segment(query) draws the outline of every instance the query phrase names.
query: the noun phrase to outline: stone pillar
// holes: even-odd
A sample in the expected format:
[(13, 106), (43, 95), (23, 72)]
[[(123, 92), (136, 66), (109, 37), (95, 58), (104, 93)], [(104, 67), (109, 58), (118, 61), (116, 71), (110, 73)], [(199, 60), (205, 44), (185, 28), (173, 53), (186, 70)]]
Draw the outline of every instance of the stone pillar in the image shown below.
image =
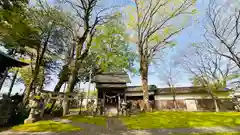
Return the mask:
[(40, 118), (42, 119), (44, 115), (45, 108), (45, 104), (44, 101), (42, 101), (42, 105), (40, 109), (41, 109), (40, 112)]
[(126, 109), (126, 104), (124, 100), (122, 103), (122, 112), (123, 116), (126, 116), (127, 114), (127, 110), (126, 112), (127, 107)]
[(118, 98), (118, 115), (119, 115), (121, 108), (121, 98), (119, 93)]
[(35, 115), (35, 114), (37, 110), (38, 105), (37, 101), (33, 100), (30, 100), (30, 108), (31, 108), (29, 116), (24, 122), (24, 124), (26, 124), (33, 123), (37, 121), (37, 119)]
[(99, 117), (102, 113), (101, 110), (101, 100), (99, 101), (98, 99), (97, 104), (96, 113)]

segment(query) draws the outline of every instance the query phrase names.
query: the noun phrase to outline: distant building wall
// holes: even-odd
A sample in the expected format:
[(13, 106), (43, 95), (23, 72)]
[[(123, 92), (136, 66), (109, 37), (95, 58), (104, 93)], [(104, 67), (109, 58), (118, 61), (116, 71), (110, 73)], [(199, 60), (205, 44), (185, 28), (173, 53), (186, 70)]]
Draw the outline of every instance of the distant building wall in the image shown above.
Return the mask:
[[(178, 110), (195, 111), (212, 111), (214, 110), (214, 106), (213, 101), (209, 95), (207, 94), (199, 94), (195, 93), (197, 94), (177, 94), (175, 98), (177, 107)], [(155, 103), (154, 107), (158, 110), (172, 109), (174, 108), (173, 97), (172, 95), (168, 94), (164, 94), (162, 95), (155, 95), (154, 97)], [(218, 105), (221, 111), (232, 111), (233, 109), (233, 104), (230, 97), (223, 96), (219, 96), (217, 101), (218, 103)]]

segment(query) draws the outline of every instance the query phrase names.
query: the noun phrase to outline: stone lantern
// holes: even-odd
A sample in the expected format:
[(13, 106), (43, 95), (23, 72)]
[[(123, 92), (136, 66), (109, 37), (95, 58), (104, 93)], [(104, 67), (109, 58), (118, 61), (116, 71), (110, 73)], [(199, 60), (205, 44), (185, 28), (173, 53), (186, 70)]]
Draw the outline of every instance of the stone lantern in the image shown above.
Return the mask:
[(123, 102), (121, 104), (122, 108), (122, 112), (123, 116), (126, 116), (127, 114), (127, 110), (126, 105), (127, 105), (123, 99)]
[(29, 116), (24, 122), (25, 124), (32, 123), (36, 122), (37, 120), (36, 114), (38, 110), (39, 106), (39, 104), (37, 100), (35, 99), (31, 99), (29, 103), (30, 111)]

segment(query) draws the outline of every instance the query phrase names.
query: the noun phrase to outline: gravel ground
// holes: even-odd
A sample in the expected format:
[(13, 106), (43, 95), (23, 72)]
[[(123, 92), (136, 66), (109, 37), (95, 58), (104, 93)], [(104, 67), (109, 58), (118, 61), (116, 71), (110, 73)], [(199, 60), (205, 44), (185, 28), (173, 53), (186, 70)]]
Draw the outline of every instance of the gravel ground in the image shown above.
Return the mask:
[(121, 123), (118, 119), (114, 118), (108, 118), (106, 127), (93, 125), (89, 124), (79, 123), (72, 123), (73, 125), (78, 126), (79, 126), (85, 130), (74, 132), (63, 132), (59, 133), (47, 132), (33, 133), (21, 132), (16, 132), (8, 131), (0, 132), (0, 135), (160, 135), (175, 134), (179, 134), (202, 133), (208, 133), (227, 132), (240, 132), (240, 127), (212, 127), (192, 128), (185, 128), (165, 129), (159, 129), (139, 130), (129, 130), (121, 124)]

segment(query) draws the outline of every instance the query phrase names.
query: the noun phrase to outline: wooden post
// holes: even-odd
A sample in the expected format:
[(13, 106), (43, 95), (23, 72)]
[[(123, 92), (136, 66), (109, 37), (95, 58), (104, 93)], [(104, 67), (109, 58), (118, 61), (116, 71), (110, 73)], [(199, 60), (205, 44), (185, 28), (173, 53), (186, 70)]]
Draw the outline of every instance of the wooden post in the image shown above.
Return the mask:
[(87, 94), (87, 104), (89, 99), (90, 94), (90, 90), (92, 78), (91, 73), (92, 75), (92, 66), (89, 73), (89, 82)]
[(119, 93), (118, 98), (118, 116), (121, 108), (121, 98)]
[(127, 99), (126, 98), (126, 89), (124, 89), (124, 94), (123, 92), (124, 98), (125, 103)]
[(103, 89), (103, 112), (105, 115), (105, 93)]

